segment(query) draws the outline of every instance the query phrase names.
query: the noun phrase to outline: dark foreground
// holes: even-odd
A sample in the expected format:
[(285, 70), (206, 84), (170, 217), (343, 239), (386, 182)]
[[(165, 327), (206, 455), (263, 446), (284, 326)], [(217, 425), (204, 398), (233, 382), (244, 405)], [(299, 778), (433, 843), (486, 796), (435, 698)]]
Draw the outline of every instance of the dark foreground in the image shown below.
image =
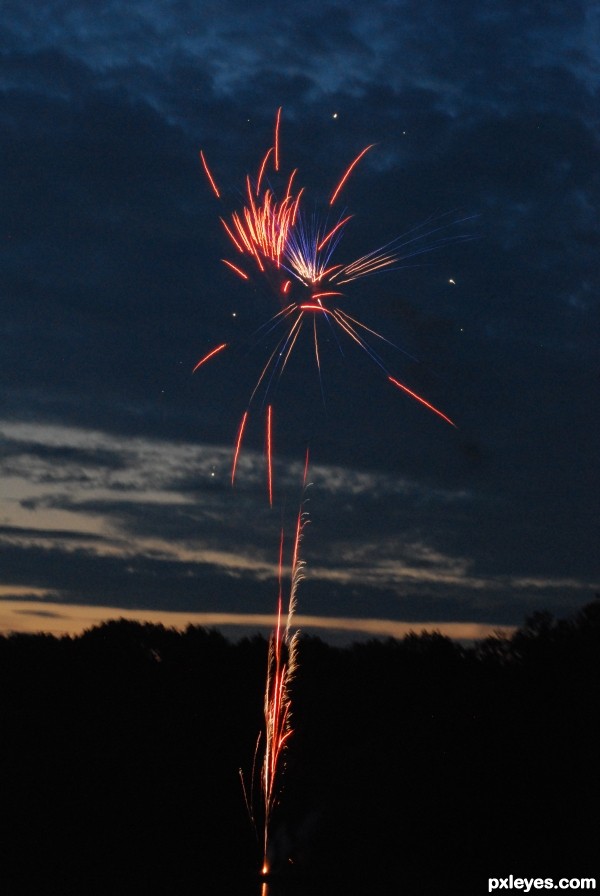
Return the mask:
[(274, 875), (265, 888), (258, 881), (259, 852), (244, 808), (238, 774), (240, 764), (249, 773), (261, 716), (266, 647), (262, 638), (233, 645), (217, 634), (192, 627), (183, 633), (126, 622), (108, 624), (74, 639), (22, 636), (0, 639), (0, 891), (7, 896), (32, 892), (42, 896), (168, 896), (284, 896), (487, 893), (489, 877), (596, 877), (600, 889), (598, 834), (600, 727), (600, 601), (593, 602), (573, 620), (558, 622), (545, 614), (534, 617), (510, 640), (490, 640), (468, 651), (437, 635), (334, 649), (311, 637), (302, 641), (294, 697), (294, 726), (272, 838)]

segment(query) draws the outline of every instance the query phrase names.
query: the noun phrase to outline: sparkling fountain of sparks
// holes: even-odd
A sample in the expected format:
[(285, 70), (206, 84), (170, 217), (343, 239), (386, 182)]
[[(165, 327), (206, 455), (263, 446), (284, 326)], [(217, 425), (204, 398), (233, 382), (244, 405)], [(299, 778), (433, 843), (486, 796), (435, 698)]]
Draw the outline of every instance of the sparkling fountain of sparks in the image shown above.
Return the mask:
[[(304, 562), (300, 556), (300, 548), (303, 534), (308, 518), (301, 505), (297, 518), (292, 551), (288, 600), (284, 601), (284, 535), (282, 530), (280, 537), (277, 615), (274, 628), (269, 640), (264, 705), (264, 728), (258, 738), (254, 761), (256, 769), (258, 754), (262, 744), (263, 755), (260, 776), (262, 831), (259, 835), (259, 823), (254, 806), (254, 769), (249, 789), (240, 770), (240, 775), (247, 808), (252, 822), (262, 842), (263, 859), (261, 873), (265, 877), (270, 871), (268, 852), (272, 817), (279, 800), (278, 785), (281, 777), (284, 755), (292, 733), (291, 714), (292, 707), (290, 686), (297, 669), (297, 654), (299, 631), (293, 631), (293, 621), (296, 610), (298, 587), (304, 576)], [(304, 484), (305, 489), (308, 467), (308, 453), (304, 471)]]
[[(302, 331), (309, 330), (318, 372), (321, 377), (320, 327), (340, 331), (367, 353), (385, 375), (388, 382), (450, 425), (456, 426), (447, 415), (391, 373), (371, 342), (377, 340), (391, 346), (392, 342), (344, 310), (344, 285), (394, 267), (406, 260), (454, 241), (471, 238), (463, 235), (448, 237), (445, 233), (448, 227), (461, 221), (430, 220), (385, 245), (347, 263), (336, 263), (335, 259), (345, 228), (353, 216), (340, 214), (334, 224), (315, 215), (307, 217), (302, 208), (304, 189), (296, 186), (296, 168), (283, 181), (285, 185), (280, 199), (269, 184), (268, 171), (280, 172), (280, 108), (277, 112), (273, 144), (264, 155), (255, 177), (246, 176), (243, 207), (219, 218), (235, 254), (235, 261), (223, 257), (222, 262), (236, 275), (247, 281), (260, 275), (280, 297), (283, 307), (260, 329), (277, 333), (275, 345), (260, 373), (239, 426), (232, 468), (232, 485), (235, 480), (237, 464), (251, 404), (262, 390), (264, 404), (272, 380), (283, 373)], [(273, 411), (269, 404), (266, 415), (266, 453), (269, 500), (273, 506), (272, 450)], [(331, 194), (328, 207), (333, 208), (354, 169), (375, 144), (364, 148), (347, 166)], [(202, 150), (200, 158), (209, 183), (216, 197), (221, 200), (221, 193)], [(194, 372), (229, 346), (225, 342), (212, 349), (196, 363)]]

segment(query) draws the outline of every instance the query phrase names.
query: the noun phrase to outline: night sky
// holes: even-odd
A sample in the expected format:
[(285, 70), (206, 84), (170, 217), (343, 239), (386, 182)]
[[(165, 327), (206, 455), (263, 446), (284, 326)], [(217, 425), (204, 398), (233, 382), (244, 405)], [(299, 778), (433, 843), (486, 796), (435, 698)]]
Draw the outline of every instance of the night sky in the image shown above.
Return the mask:
[[(35, 4), (3, 3), (1, 69), (0, 332), (0, 629), (74, 631), (111, 615), (224, 624), (228, 633), (251, 632), (274, 609), (280, 527), (291, 534), (300, 499), (305, 447), (312, 453), (299, 621), (332, 638), (432, 626), (461, 637), (518, 624), (535, 609), (568, 615), (589, 601), (600, 587), (598, 563), (599, 115), (600, 14), (594, 2), (377, 2), (365, 5), (309, 0), (302, 3), (64, 0)], [(263, 409), (254, 403), (234, 490), (229, 483), (237, 426), (274, 339), (262, 327), (282, 306), (265, 281), (242, 282), (220, 262), (233, 253), (218, 218), (241, 206), (246, 172), (255, 172), (272, 139), (275, 114), (281, 105), (281, 166), (297, 169), (308, 214), (322, 208), (347, 165), (367, 144), (376, 143), (349, 179), (338, 210), (354, 213), (335, 255), (346, 262), (416, 228), (445, 228), (417, 245), (445, 244), (347, 287), (345, 308), (399, 348), (377, 343), (394, 375), (457, 421), (456, 430), (390, 385), (381, 370), (349, 340), (323, 339), (320, 383), (310, 341), (300, 342), (282, 378), (273, 382), (276, 505), (267, 506), (263, 452)], [(202, 148), (223, 191), (222, 203), (213, 196), (198, 159)], [(222, 341), (231, 348), (193, 376), (195, 362)]]

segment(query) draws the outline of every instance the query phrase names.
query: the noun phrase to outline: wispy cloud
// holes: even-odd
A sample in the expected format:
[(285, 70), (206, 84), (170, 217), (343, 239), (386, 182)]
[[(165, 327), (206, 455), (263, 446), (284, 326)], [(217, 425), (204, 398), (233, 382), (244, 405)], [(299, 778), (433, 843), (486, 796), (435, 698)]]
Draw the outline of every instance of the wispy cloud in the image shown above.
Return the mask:
[[(0, 535), (3, 575), (0, 597), (77, 604), (145, 607), (150, 613), (177, 611), (253, 615), (269, 608), (276, 590), (278, 529), (284, 519), (274, 517), (264, 497), (263, 459), (249, 450), (236, 493), (229, 486), (230, 449), (141, 438), (123, 438), (97, 431), (7, 422), (3, 428), (0, 468), (7, 484)], [(403, 476), (315, 464), (306, 507), (319, 500), (318, 515), (326, 507), (325, 521), (311, 523), (306, 533), (309, 561), (304, 589), (307, 612), (328, 617), (335, 605), (338, 619), (362, 617), (367, 604), (376, 619), (380, 608), (399, 624), (404, 617), (454, 623), (458, 618), (512, 620), (551, 594), (553, 605), (567, 594), (584, 596), (596, 586), (589, 579), (512, 574), (485, 567), (483, 559), (443, 549), (437, 542), (435, 520), (440, 514), (459, 523), (475, 499), (464, 490), (441, 489)], [(290, 493), (288, 524), (291, 532), (298, 504), (301, 464), (281, 465), (281, 487)]]

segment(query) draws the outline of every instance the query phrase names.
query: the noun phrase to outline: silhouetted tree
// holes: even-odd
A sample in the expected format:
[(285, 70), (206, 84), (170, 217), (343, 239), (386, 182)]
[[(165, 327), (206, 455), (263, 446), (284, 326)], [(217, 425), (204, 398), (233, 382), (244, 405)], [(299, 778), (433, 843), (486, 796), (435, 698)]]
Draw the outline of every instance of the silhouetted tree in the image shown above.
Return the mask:
[[(596, 834), (589, 822), (597, 808), (600, 713), (600, 601), (595, 600), (567, 621), (536, 612), (510, 637), (501, 634), (468, 648), (438, 634), (413, 634), (400, 641), (374, 640), (337, 649), (312, 636), (301, 638), (299, 671), (293, 685), (293, 732), (281, 781), (278, 836), (286, 869), (285, 894), (366, 894), (395, 891), (416, 894), (447, 892), (449, 880), (464, 893), (484, 891), (488, 876), (531, 868), (531, 873), (556, 874), (595, 875)], [(91, 629), (78, 638), (14, 635), (0, 638), (0, 807), (3, 892), (98, 896), (170, 893), (183, 896), (211, 887), (227, 894), (256, 893), (255, 871), (259, 855), (243, 802), (237, 768), (249, 769), (261, 723), (267, 645), (264, 637), (247, 638), (233, 645), (218, 633), (190, 625), (184, 632), (122, 620)]]

